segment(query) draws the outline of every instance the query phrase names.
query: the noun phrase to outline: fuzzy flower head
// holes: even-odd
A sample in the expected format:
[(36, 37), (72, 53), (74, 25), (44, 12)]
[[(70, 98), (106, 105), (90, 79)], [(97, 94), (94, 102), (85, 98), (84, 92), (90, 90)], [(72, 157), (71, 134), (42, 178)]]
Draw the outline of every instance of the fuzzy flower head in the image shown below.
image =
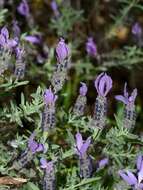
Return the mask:
[(41, 158), (40, 161), (41, 167), (42, 169), (46, 169), (48, 172), (52, 172), (54, 168), (53, 161), (47, 162), (47, 160), (43, 158)]
[(26, 16), (25, 17), (29, 15), (30, 11), (29, 10), (29, 6), (26, 0), (22, 0), (18, 7), (17, 8), (18, 13), (22, 15), (22, 16)]
[(50, 88), (46, 90), (44, 94), (44, 100), (45, 104), (51, 104), (55, 103), (55, 102), (57, 98), (56, 94), (55, 96), (54, 94), (51, 89), (52, 88)]
[(60, 38), (60, 40), (56, 48), (56, 54), (57, 60), (59, 63), (63, 62), (67, 57), (68, 59), (68, 57), (70, 53), (70, 51), (68, 45), (66, 44), (64, 39), (62, 38)]
[(127, 91), (127, 83), (125, 83), (124, 88), (124, 94), (123, 95), (119, 95), (115, 96), (116, 99), (122, 102), (127, 105), (128, 104), (134, 104), (137, 94), (137, 89), (134, 89), (132, 93), (131, 92), (131, 96), (130, 97)]
[(109, 76), (105, 73), (101, 73), (101, 74), (97, 76), (96, 80), (94, 82), (95, 87), (98, 93), (98, 95), (105, 97), (108, 93), (112, 87), (112, 80), (110, 76)]
[(82, 87), (81, 85), (79, 92), (81, 96), (86, 96), (88, 88), (87, 87), (85, 83), (81, 82)]
[(11, 39), (9, 39), (9, 33), (7, 28), (5, 27), (4, 26), (1, 30), (0, 35), (0, 46), (3, 47), (13, 48), (14, 47), (18, 44), (17, 43), (15, 40)]
[(141, 36), (142, 33), (142, 29), (139, 23), (137, 21), (132, 27), (132, 34), (138, 37)]
[(34, 139), (35, 135), (35, 133), (32, 133), (28, 141), (28, 147), (33, 154), (35, 154), (37, 152), (44, 151), (44, 145), (42, 144), (37, 143)]
[(76, 134), (76, 153), (79, 157), (83, 157), (86, 153), (88, 148), (89, 147), (91, 142), (91, 138), (90, 137), (88, 138), (87, 139), (85, 142), (83, 141), (82, 136), (79, 132)]
[(88, 39), (86, 43), (86, 50), (89, 56), (96, 57), (97, 55), (97, 47), (95, 43), (94, 42), (92, 37), (88, 38)]

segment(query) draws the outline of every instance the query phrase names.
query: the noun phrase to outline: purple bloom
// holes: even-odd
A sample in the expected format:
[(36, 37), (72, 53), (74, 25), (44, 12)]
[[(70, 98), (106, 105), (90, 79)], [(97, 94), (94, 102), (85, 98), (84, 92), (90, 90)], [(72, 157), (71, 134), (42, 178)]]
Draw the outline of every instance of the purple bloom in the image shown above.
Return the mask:
[(51, 89), (52, 88), (50, 88), (46, 90), (44, 94), (44, 100), (45, 104), (51, 104), (55, 103), (55, 102), (57, 98), (56, 94), (55, 96), (54, 94)]
[(51, 7), (56, 17), (59, 17), (60, 14), (58, 8), (57, 4), (55, 0), (52, 0), (51, 5)]
[(103, 168), (109, 163), (109, 159), (107, 158), (103, 158), (105, 159), (100, 160), (98, 164), (99, 169)]
[(92, 37), (88, 38), (88, 39), (86, 43), (86, 50), (88, 54), (89, 55), (95, 57), (97, 56), (97, 47), (95, 43), (94, 42)]
[(19, 13), (20, 14), (24, 16), (28, 16), (30, 12), (29, 10), (29, 6), (26, 0), (22, 0), (18, 7), (17, 6), (17, 10)]
[(53, 161), (47, 162), (47, 160), (43, 158), (40, 159), (41, 168), (44, 169), (48, 170), (48, 172), (51, 172), (53, 170), (54, 164), (53, 166)]
[(142, 33), (142, 29), (139, 23), (136, 22), (132, 27), (132, 34), (133, 34), (138, 37), (140, 37)]
[(94, 83), (95, 85), (95, 87), (98, 93), (98, 95), (105, 97), (108, 93), (112, 87), (112, 81), (111, 77), (110, 77), (105, 73), (101, 73), (96, 79)]
[(84, 142), (82, 138), (82, 135), (78, 132), (76, 135), (76, 154), (81, 157), (85, 157), (83, 156), (85, 155), (88, 148), (91, 142), (91, 137), (87, 138), (88, 139)]
[(41, 40), (40, 40), (39, 36), (36, 36), (32, 35), (34, 36), (30, 35), (29, 36), (25, 36), (24, 39), (25, 41), (35, 44), (40, 44)]
[(88, 88), (87, 90), (87, 88), (86, 84), (82, 82), (81, 83), (82, 86), (81, 86), (79, 91), (81, 96), (86, 96)]
[(13, 48), (14, 47), (18, 44), (17, 43), (14, 39), (9, 39), (9, 33), (6, 27), (4, 27), (1, 29), (0, 38), (0, 45), (3, 47)]
[(44, 151), (44, 145), (43, 144), (39, 144), (34, 140), (35, 134), (36, 133), (32, 133), (28, 141), (28, 147), (33, 154), (35, 154), (37, 152)]
[(131, 92), (131, 96), (130, 97), (127, 91), (127, 83), (125, 83), (124, 88), (124, 95), (119, 95), (115, 96), (116, 99), (123, 102), (123, 103), (127, 105), (128, 104), (134, 104), (137, 94), (137, 89), (134, 89), (132, 93)]
[(70, 51), (68, 45), (66, 44), (64, 39), (62, 38), (60, 38), (60, 40), (56, 48), (56, 54), (57, 60), (60, 64), (61, 63), (67, 58), (68, 58), (68, 57), (70, 53)]

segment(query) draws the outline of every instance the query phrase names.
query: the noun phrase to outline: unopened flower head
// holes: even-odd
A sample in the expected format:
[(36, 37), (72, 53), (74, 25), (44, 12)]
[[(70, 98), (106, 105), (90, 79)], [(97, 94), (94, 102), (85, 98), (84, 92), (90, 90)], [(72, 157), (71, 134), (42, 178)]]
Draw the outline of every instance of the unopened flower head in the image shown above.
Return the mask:
[(142, 29), (139, 23), (137, 21), (132, 27), (132, 34), (138, 37), (140, 37), (142, 33)]
[(56, 94), (55, 96), (54, 94), (51, 89), (52, 88), (50, 88), (46, 90), (44, 94), (44, 100), (45, 104), (50, 104), (48, 105), (55, 103), (55, 102), (57, 98)]
[(97, 91), (99, 96), (101, 96), (106, 97), (106, 96), (112, 87), (112, 80), (110, 76), (109, 76), (105, 73), (101, 73), (96, 79), (94, 83), (95, 85), (95, 87)]
[(81, 83), (82, 86), (81, 86), (79, 91), (81, 96), (86, 96), (87, 92), (88, 89), (86, 84), (82, 82)]
[(76, 135), (76, 153), (79, 157), (83, 157), (86, 153), (88, 148), (90, 145), (91, 141), (91, 137), (87, 138), (88, 139), (84, 142), (82, 138), (82, 135), (78, 132)]
[(88, 38), (88, 39), (86, 43), (86, 50), (88, 54), (89, 55), (93, 57), (96, 57), (97, 55), (97, 47), (95, 43), (94, 42), (92, 37)]
[(29, 6), (27, 2), (27, 0), (22, 0), (18, 7), (17, 8), (18, 13), (26, 17), (27, 16), (29, 15), (30, 11), (29, 10)]
[(56, 48), (56, 54), (57, 60), (60, 64), (61, 63), (67, 58), (68, 58), (68, 57), (70, 53), (70, 51), (68, 45), (66, 44), (64, 39), (62, 38), (60, 38), (60, 40)]

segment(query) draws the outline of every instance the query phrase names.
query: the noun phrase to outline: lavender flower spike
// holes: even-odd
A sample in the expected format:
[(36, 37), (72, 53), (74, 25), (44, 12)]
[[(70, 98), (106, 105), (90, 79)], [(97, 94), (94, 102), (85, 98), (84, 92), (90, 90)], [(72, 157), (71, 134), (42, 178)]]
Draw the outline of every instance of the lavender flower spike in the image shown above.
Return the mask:
[(60, 40), (56, 48), (56, 54), (57, 62), (56, 67), (51, 80), (51, 83), (53, 87), (55, 93), (56, 93), (60, 90), (61, 90), (65, 82), (67, 77), (67, 73), (70, 65), (70, 50), (67, 44), (66, 44), (64, 39), (62, 38), (60, 38)]
[(91, 138), (90, 137), (84, 142), (80, 133), (77, 133), (76, 136), (76, 153), (79, 157), (79, 161), (80, 175), (81, 178), (87, 178), (91, 177), (92, 171), (93, 170), (92, 167), (92, 161), (90, 157), (90, 156), (87, 155), (87, 150), (90, 145), (91, 141)]
[(101, 160), (98, 162), (98, 170), (102, 169), (103, 168), (109, 163), (109, 159), (107, 158), (105, 158)]
[(55, 180), (56, 182), (55, 173), (53, 161), (47, 162), (47, 160), (43, 158), (40, 159), (41, 168), (44, 169), (44, 174), (43, 181), (42, 185), (43, 183), (43, 190), (55, 190), (56, 188)]
[(42, 114), (42, 121), (41, 126), (43, 130), (44, 131), (48, 131), (46, 130), (53, 129), (55, 126), (55, 104), (57, 97), (52, 91), (50, 87), (49, 89), (46, 90), (44, 94), (44, 110)]
[(86, 43), (86, 50), (89, 56), (96, 57), (97, 55), (97, 47), (95, 43), (94, 42), (92, 37), (88, 38), (88, 39)]
[(123, 102), (125, 105), (124, 113), (123, 126), (129, 129), (133, 128), (135, 125), (136, 119), (135, 104), (134, 105), (137, 94), (137, 89), (134, 89), (130, 96), (129, 95), (126, 88), (127, 88), (127, 83), (125, 83), (124, 88), (124, 93), (123, 95), (119, 95), (115, 96), (116, 99)]
[(21, 15), (26, 17), (29, 16), (30, 12), (29, 10), (29, 6), (26, 0), (22, 0), (18, 7), (17, 8), (18, 13), (21, 14)]
[(100, 129), (103, 129), (105, 125), (106, 121), (107, 105), (107, 99), (106, 97), (112, 87), (112, 80), (110, 76), (109, 76), (105, 73), (101, 73), (101, 74), (97, 76), (96, 80), (94, 82), (95, 87), (98, 93), (98, 95), (96, 99), (94, 111), (93, 119), (90, 124), (90, 127), (96, 127)]
[(85, 108), (87, 101), (86, 95), (87, 93), (88, 88), (87, 87), (85, 83), (81, 82), (82, 87), (81, 85), (79, 92), (80, 93), (78, 97), (74, 106), (73, 113), (78, 116), (82, 116), (84, 113)]

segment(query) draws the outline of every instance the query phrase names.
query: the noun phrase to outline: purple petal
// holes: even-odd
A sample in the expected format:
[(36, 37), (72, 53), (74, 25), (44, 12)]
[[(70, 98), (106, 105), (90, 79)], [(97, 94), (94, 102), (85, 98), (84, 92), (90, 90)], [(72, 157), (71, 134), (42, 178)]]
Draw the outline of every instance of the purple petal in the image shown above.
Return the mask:
[(140, 155), (137, 157), (136, 166), (137, 164), (137, 169), (140, 170), (141, 168), (142, 163), (143, 159), (142, 155)]
[(50, 88), (46, 90), (44, 94), (44, 100), (45, 104), (50, 104), (55, 102), (57, 98), (57, 96), (55, 96), (51, 89), (52, 88)]
[(48, 163), (46, 159), (42, 158), (40, 160), (41, 168), (44, 168), (42, 169), (46, 168)]
[(135, 100), (137, 95), (137, 89), (134, 89), (130, 97), (129, 96), (129, 101), (134, 103)]
[(8, 46), (11, 48), (15, 47), (17, 45), (17, 41), (16, 41), (12, 39), (11, 39), (7, 41)]
[(56, 55), (58, 62), (62, 62), (69, 56), (70, 52), (69, 48), (65, 42), (66, 41), (62, 38), (61, 38), (56, 48)]
[(119, 174), (125, 182), (126, 182), (130, 185), (134, 185), (134, 181), (133, 183), (132, 178), (130, 179), (131, 178), (127, 175), (126, 175), (124, 171), (121, 170), (118, 172)]
[(17, 10), (19, 13), (20, 14), (24, 16), (28, 16), (29, 14), (29, 8), (28, 4), (26, 0), (22, 0), (20, 4), (17, 9)]
[(4, 36), (0, 34), (0, 45), (3, 46), (4, 46), (6, 42)]
[(7, 28), (5, 27), (4, 26), (1, 30), (1, 33), (5, 38), (7, 41), (9, 37), (9, 33)]
[(125, 83), (124, 86), (124, 97), (128, 99), (129, 93), (128, 95), (127, 88), (127, 83)]
[(82, 146), (80, 150), (81, 155), (84, 155), (88, 148), (91, 142), (91, 137), (89, 137)]
[(115, 99), (120, 101), (124, 103), (125, 104), (129, 103), (128, 102), (128, 101), (124, 96), (120, 95), (116, 95), (115, 98)]
[(105, 73), (101, 73), (101, 74), (97, 76), (96, 80), (94, 82), (95, 87), (99, 95), (99, 90), (98, 85), (99, 87), (99, 82), (101, 78), (104, 74)]
[(80, 88), (80, 94), (81, 96), (85, 96), (87, 92), (88, 89), (87, 88), (86, 84), (82, 82), (80, 82), (82, 86)]
[(37, 150), (36, 148), (36, 152), (39, 152), (44, 151), (44, 145), (43, 144), (39, 144)]
[(104, 96), (106, 96), (112, 87), (112, 81), (111, 77), (109, 77), (106, 73), (105, 75), (106, 85), (106, 89), (104, 93)]
[(47, 167), (48, 172), (51, 172), (53, 169), (53, 161), (49, 161), (51, 162), (48, 162)]
[(141, 168), (139, 172), (138, 173), (138, 182), (140, 183), (143, 179), (143, 162), (141, 165)]
[(99, 161), (99, 169), (102, 168), (103, 168), (108, 164), (109, 160), (108, 158), (105, 158)]
[(80, 151), (81, 147), (82, 147), (83, 143), (82, 135), (78, 132), (76, 135), (76, 145), (79, 151)]
[(133, 185), (137, 184), (137, 179), (133, 173), (129, 171), (126, 171), (129, 177), (132, 182)]
[(142, 189), (143, 189), (143, 183), (141, 183), (137, 186)]
[(39, 37), (37, 36), (32, 36), (28, 35), (30, 36), (25, 36), (24, 38), (25, 40), (34, 44), (40, 44), (41, 41)]

